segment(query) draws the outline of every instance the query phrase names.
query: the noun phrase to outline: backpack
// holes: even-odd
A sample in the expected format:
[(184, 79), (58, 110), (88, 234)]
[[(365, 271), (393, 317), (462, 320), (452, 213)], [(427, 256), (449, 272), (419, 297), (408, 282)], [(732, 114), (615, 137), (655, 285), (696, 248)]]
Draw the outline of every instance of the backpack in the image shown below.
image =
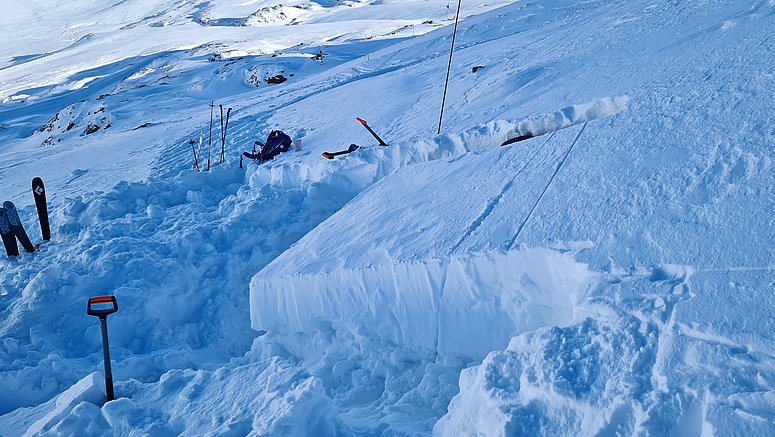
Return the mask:
[(272, 159), (281, 153), (287, 152), (292, 144), (292, 139), (285, 133), (279, 130), (273, 130), (269, 135), (264, 146), (262, 148), (260, 154), (260, 161), (267, 161)]

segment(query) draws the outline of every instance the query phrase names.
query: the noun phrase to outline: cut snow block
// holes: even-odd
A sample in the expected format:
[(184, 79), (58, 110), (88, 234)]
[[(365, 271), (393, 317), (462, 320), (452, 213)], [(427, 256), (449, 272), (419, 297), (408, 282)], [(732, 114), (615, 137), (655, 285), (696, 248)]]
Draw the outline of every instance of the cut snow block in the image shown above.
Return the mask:
[(94, 372), (76, 383), (53, 400), (43, 405), (48, 405), (48, 411), (45, 415), (30, 426), (25, 435), (36, 435), (45, 432), (60, 421), (72, 411), (74, 407), (83, 402), (88, 402), (97, 405), (102, 405), (105, 395), (102, 377), (98, 372)]
[(572, 254), (545, 249), (529, 249), (518, 251), (467, 254), (444, 259), (388, 264), (358, 269), (339, 269), (331, 272), (265, 277), (260, 273), (253, 278), (251, 285), (251, 319), (253, 328), (279, 334), (302, 333), (313, 335), (319, 330), (333, 329), (347, 331), (355, 338), (398, 344), (418, 350), (429, 350), (453, 359), (480, 360), (490, 351), (504, 348), (513, 335), (545, 326), (565, 325), (572, 320), (576, 294), (590, 276), (587, 266), (576, 261)]

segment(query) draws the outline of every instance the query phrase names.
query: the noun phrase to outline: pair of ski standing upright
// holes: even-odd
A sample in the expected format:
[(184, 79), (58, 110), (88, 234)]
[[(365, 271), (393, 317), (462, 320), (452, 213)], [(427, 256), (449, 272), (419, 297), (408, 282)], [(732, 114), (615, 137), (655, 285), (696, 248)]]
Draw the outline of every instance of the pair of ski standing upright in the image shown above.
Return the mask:
[[(19, 252), (17, 240), (27, 252), (35, 252), (36, 248), (32, 243), (21, 222), (16, 206), (10, 201), (5, 201), (0, 209), (0, 234), (8, 256), (18, 256)], [(47, 208), (45, 187), (41, 178), (37, 177), (32, 180), (32, 189), (40, 224), (42, 238), (46, 241), (50, 240), (51, 234)]]

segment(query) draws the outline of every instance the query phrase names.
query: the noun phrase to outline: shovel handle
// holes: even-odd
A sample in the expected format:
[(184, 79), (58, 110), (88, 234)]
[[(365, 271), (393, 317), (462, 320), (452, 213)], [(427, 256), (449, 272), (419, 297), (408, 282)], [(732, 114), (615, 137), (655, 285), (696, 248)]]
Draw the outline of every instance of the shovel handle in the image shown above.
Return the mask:
[[(115, 296), (98, 296), (90, 298), (88, 302), (87, 313), (89, 315), (104, 318), (113, 313), (118, 312), (118, 305)], [(110, 304), (112, 307), (106, 307), (106, 304)]]

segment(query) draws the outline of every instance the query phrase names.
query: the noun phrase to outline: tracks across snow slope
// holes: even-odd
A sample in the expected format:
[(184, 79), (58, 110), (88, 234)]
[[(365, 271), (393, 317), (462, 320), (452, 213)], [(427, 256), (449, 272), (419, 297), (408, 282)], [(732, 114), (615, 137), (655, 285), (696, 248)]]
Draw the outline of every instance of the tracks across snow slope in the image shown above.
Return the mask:
[[(741, 316), (757, 305), (756, 326), (766, 326), (769, 247), (770, 170), (771, 92), (766, 83), (773, 6), (764, 1), (753, 5), (558, 1), (541, 5), (520, 3), (463, 22), (451, 91), (465, 98), (451, 99), (444, 131), (467, 133), (432, 138), (449, 31), (407, 40), (280, 86), (234, 97), (234, 149), (249, 145), (262, 128), (292, 126), (305, 149), (242, 175), (231, 164), (204, 176), (186, 170), (187, 141), (204, 119), (182, 123), (184, 134), (164, 134), (160, 153), (142, 152), (155, 165), (149, 182), (120, 184), (107, 191), (67, 201), (55, 214), (60, 239), (19, 264), (3, 264), (5, 383), (23, 396), (3, 400), (6, 410), (29, 404), (2, 417), (3, 429), (53, 432), (199, 434), (209, 431), (283, 435), (315, 431), (324, 434), (428, 434), (450, 407), (436, 431), (493, 433), (523, 430), (557, 434), (671, 430), (696, 434), (709, 428), (768, 430), (772, 371), (767, 358), (768, 340)], [(100, 368), (99, 348), (94, 320), (65, 318), (77, 312), (92, 288), (115, 290), (124, 307), (111, 321), (119, 400), (94, 406), (95, 376), (75, 380)], [(496, 146), (532, 114), (561, 114), (560, 108), (621, 94), (631, 97), (628, 111), (499, 150), (465, 153)], [(394, 147), (366, 147), (342, 160), (324, 161), (318, 155), (333, 144), (369, 141), (368, 134), (351, 119), (364, 116)], [(482, 333), (487, 327), (465, 310), (472, 301), (472, 313), (499, 321), (483, 346), (463, 337), (466, 324)], [(273, 328), (256, 342), (247, 323), (247, 284), (251, 275), (269, 263), (251, 282), (253, 328)], [(731, 376), (719, 384), (710, 381), (714, 369)], [(612, 358), (612, 349), (628, 364), (626, 373)], [(458, 384), (460, 369), (484, 361), (466, 372)], [(352, 323), (351, 315), (379, 324)], [(740, 235), (743, 222), (757, 232)], [(740, 129), (727, 129), (747, 113)], [(602, 384), (620, 374), (623, 383)], [(487, 64), (474, 75), (467, 67)]]

